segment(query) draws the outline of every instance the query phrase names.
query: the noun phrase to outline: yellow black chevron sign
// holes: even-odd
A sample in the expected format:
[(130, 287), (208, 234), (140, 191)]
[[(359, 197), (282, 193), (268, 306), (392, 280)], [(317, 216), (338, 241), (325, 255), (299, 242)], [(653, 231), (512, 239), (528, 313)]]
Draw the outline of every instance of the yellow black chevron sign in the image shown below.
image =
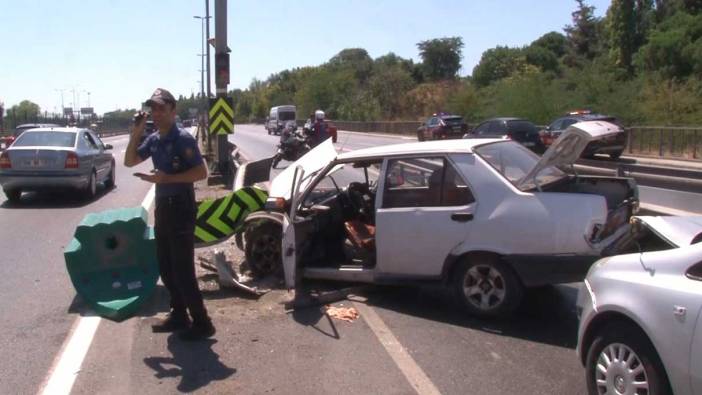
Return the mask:
[(209, 110), (209, 131), (211, 135), (228, 134), (232, 134), (234, 129), (233, 124), (234, 120), (233, 101), (231, 97), (219, 97), (215, 98), (211, 98), (209, 102), (210, 105)]
[(262, 209), (268, 197), (267, 193), (261, 189), (254, 187), (245, 187), (214, 200), (206, 200), (199, 202), (198, 207), (194, 234), (196, 247), (200, 247), (215, 244), (227, 239), (240, 230), (247, 215), (251, 213)]

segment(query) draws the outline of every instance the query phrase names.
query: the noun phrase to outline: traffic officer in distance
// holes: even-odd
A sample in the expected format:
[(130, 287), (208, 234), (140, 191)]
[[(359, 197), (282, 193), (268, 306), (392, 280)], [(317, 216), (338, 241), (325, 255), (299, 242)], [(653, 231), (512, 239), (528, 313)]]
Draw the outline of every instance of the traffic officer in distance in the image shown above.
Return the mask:
[(155, 169), (152, 174), (134, 173), (139, 179), (156, 184), (155, 236), (157, 244), (157, 256), (161, 278), (170, 295), (170, 312), (167, 318), (151, 328), (155, 332), (168, 332), (181, 331), (180, 336), (183, 340), (190, 341), (208, 338), (215, 334), (215, 329), (207, 313), (196, 277), (194, 263), (194, 231), (197, 207), (195, 202), (193, 182), (207, 178), (208, 172), (195, 139), (187, 132), (176, 127), (176, 101), (172, 94), (164, 89), (156, 89), (152, 96), (145, 104), (151, 108), (151, 115), (158, 132), (149, 135), (139, 147), (138, 142), (144, 131), (147, 114), (143, 112), (137, 113), (124, 160), (125, 166), (132, 167), (151, 157)]

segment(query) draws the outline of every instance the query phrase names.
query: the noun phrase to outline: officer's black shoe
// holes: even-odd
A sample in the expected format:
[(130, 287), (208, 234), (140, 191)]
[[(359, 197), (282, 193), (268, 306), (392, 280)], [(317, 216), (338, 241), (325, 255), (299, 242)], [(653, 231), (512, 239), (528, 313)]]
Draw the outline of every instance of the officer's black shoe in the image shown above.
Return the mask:
[(152, 326), (152, 333), (166, 333), (179, 331), (188, 329), (190, 325), (190, 321), (186, 314), (181, 314), (170, 312), (168, 317), (163, 320), (159, 323)]
[(210, 320), (205, 320), (207, 321), (194, 322), (192, 326), (188, 329), (180, 333), (179, 334), (180, 339), (187, 342), (194, 341), (203, 340), (207, 338), (211, 337), (217, 332)]

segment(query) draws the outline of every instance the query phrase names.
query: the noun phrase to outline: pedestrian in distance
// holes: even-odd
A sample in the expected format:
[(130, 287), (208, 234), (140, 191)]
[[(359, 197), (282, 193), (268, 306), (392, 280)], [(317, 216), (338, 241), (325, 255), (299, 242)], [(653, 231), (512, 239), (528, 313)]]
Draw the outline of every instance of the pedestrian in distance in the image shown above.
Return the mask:
[(157, 247), (157, 257), (161, 278), (170, 296), (170, 311), (166, 319), (151, 327), (154, 332), (178, 332), (182, 340), (193, 341), (207, 338), (215, 335), (215, 329), (207, 312), (196, 278), (194, 262), (194, 229), (197, 209), (194, 194), (194, 182), (207, 178), (208, 172), (195, 138), (186, 131), (178, 128), (176, 124), (176, 101), (172, 94), (164, 89), (157, 89), (146, 103), (151, 110), (151, 116), (158, 132), (150, 135), (138, 146), (139, 139), (143, 134), (148, 113), (142, 112), (136, 113), (124, 161), (125, 166), (132, 167), (151, 157), (155, 170), (151, 174), (135, 173), (140, 179), (155, 184), (155, 235)]

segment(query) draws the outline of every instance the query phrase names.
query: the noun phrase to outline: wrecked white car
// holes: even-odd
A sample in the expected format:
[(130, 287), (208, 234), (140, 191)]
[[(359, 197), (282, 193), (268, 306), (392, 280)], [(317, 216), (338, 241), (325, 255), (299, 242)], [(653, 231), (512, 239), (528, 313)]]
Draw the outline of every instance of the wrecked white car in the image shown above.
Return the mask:
[[(248, 216), (243, 246), (249, 266), (260, 274), (283, 268), (287, 286), (292, 287), (303, 278), (335, 280), (380, 284), (442, 281), (452, 288), (460, 302), (471, 313), (483, 315), (506, 315), (519, 305), (525, 287), (582, 280), (591, 264), (601, 256), (614, 253), (629, 233), (629, 219), (638, 210), (638, 191), (634, 180), (629, 178), (583, 176), (575, 173), (572, 166), (589, 142), (618, 131), (618, 126), (604, 122), (583, 122), (571, 126), (541, 158), (514, 141), (491, 139), (456, 140), (381, 146), (337, 155), (329, 139), (289, 166), (272, 181), (266, 210)], [(270, 160), (245, 165), (236, 177), (239, 185), (260, 181), (268, 176)]]

